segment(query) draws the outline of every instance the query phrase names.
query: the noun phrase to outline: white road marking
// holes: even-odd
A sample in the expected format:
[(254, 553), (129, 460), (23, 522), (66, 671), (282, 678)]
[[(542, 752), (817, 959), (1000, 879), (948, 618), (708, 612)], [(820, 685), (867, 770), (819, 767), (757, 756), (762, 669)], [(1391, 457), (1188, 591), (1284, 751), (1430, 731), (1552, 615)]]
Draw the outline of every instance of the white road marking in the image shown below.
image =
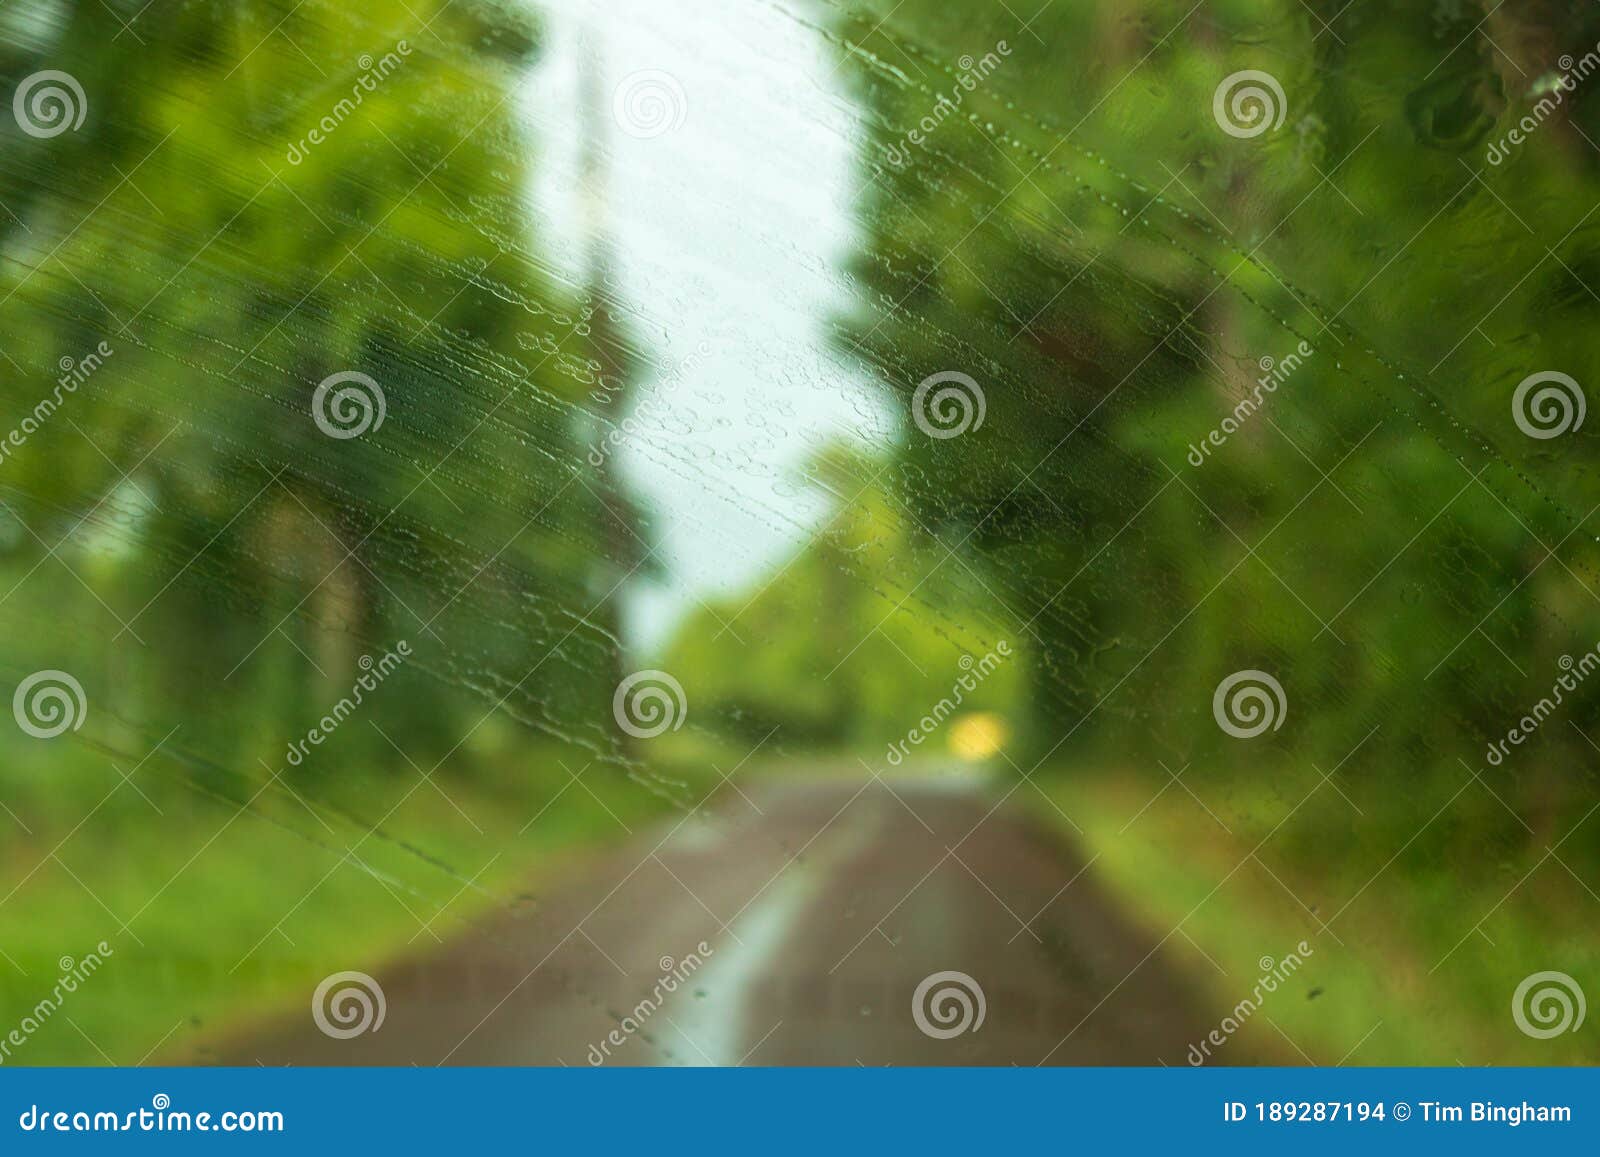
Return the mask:
[(834, 872), (882, 829), (885, 815), (881, 801), (865, 798), (834, 833), (825, 836), (808, 856), (795, 862), (733, 926), (740, 940), (724, 937), (705, 966), (667, 1004), (665, 1012), (689, 1044), (682, 1051), (688, 1067), (738, 1066), (751, 1046), (774, 1027), (769, 1024), (747, 1024), (744, 1012), (759, 980), (778, 972), (779, 957), (795, 928), (815, 897), (824, 891)]

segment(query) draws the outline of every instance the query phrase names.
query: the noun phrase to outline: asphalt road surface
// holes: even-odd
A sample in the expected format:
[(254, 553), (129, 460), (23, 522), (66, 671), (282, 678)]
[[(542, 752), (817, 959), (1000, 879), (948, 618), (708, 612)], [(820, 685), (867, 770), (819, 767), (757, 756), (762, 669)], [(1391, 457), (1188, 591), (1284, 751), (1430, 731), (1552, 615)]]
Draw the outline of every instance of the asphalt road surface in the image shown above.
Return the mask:
[[(213, 1052), (209, 1059), (238, 1064), (988, 1065), (1184, 1063), (1184, 1054), (1224, 1015), (1176, 965), (1160, 930), (1139, 928), (1123, 915), (1077, 852), (970, 778), (816, 779), (771, 780), (725, 792), (713, 808), (669, 821), (573, 868), (526, 911), (495, 916), (469, 933), (378, 974), (387, 1005), (382, 1027), (344, 1040), (324, 1035), (307, 1010)], [(1254, 1059), (1233, 1043), (1228, 1063)]]

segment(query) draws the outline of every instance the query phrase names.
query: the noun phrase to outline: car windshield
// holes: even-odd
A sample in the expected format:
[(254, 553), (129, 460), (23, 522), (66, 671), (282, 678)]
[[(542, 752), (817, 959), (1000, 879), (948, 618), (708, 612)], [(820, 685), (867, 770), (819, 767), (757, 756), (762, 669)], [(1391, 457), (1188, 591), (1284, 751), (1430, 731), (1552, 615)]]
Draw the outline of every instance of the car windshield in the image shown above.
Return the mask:
[(1262, 0), (398, 0), (159, 4), (10, 0), (0, 18), (0, 686), (13, 710), (0, 729), (0, 1062), (26, 1064), (1551, 1064), (1583, 1061), (1584, 977), (1599, 977), (1600, 479), (1594, 468), (1600, 254), (1600, 11), (1591, 4)]

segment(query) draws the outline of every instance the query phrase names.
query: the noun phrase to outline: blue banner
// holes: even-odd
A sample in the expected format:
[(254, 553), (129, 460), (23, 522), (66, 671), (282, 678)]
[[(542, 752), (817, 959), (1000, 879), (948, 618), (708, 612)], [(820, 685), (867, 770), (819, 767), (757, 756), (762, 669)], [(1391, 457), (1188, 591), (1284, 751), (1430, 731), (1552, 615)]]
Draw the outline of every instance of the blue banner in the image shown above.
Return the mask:
[(1027, 1145), (1059, 1152), (1091, 1145), (1183, 1146), (1205, 1151), (1283, 1146), (1289, 1152), (1414, 1152), (1420, 1144), (1456, 1152), (1595, 1151), (1597, 1069), (782, 1069), (702, 1070), (698, 1069), (0, 1069), (0, 1149), (14, 1154), (88, 1145), (115, 1150), (230, 1145), (308, 1152), (457, 1152), (464, 1143), (496, 1142), (537, 1151), (572, 1147), (600, 1153), (669, 1147), (704, 1156), (726, 1153), (978, 1153)]

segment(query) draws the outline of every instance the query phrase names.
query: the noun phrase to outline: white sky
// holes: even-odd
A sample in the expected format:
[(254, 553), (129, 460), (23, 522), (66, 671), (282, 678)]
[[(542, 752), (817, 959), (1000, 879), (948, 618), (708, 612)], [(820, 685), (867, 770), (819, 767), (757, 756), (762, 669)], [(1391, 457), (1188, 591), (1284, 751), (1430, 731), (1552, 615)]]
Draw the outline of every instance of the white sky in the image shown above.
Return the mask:
[[(620, 452), (621, 473), (657, 522), (669, 575), (661, 585), (633, 582), (623, 593), (628, 642), (645, 655), (661, 645), (696, 599), (755, 589), (833, 515), (834, 501), (795, 483), (795, 470), (830, 441), (883, 444), (896, 430), (895, 411), (883, 393), (833, 347), (824, 327), (851, 307), (836, 272), (852, 247), (857, 122), (826, 42), (778, 9), (741, 0), (564, 0), (542, 8), (546, 49), (528, 85), (523, 106), (539, 140), (533, 198), (541, 228), (574, 263), (585, 257), (577, 176), (584, 119), (579, 110), (580, 63), (601, 69), (609, 137), (608, 214), (614, 259), (628, 305), (650, 322), (634, 333), (656, 368), (639, 382), (639, 405), (678, 367), (694, 356), (698, 364), (670, 391), (666, 409)], [(619, 129), (608, 112), (618, 83), (640, 69), (667, 72), (681, 85), (687, 110), (679, 127), (653, 139), (637, 139)]]

